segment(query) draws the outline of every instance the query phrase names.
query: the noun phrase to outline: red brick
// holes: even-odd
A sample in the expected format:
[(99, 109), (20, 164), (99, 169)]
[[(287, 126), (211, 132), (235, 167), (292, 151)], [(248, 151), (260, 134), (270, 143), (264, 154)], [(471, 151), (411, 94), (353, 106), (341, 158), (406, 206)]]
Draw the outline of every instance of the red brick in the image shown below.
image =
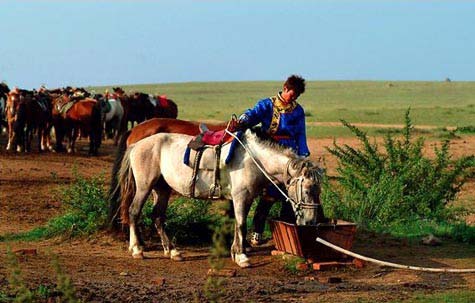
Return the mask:
[(360, 259), (355, 258), (354, 260), (353, 258), (352, 264), (353, 264), (355, 268), (361, 269), (361, 268), (365, 267), (366, 264), (365, 261), (364, 261)]
[(338, 262), (337, 262), (331, 261), (333, 262), (321, 262), (313, 263), (312, 267), (313, 267), (314, 270), (323, 271), (332, 269), (340, 267), (342, 265)]
[(303, 271), (308, 270), (309, 267), (307, 263), (297, 263), (296, 265), (296, 269), (300, 271)]

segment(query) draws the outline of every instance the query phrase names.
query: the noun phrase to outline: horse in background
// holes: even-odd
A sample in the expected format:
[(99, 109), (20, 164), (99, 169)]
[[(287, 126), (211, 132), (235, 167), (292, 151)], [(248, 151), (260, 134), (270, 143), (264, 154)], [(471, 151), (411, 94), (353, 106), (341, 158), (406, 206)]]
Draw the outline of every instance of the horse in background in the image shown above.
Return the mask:
[(177, 118), (178, 114), (178, 107), (176, 103), (172, 100), (167, 98), (166, 95), (160, 95), (152, 96), (154, 95), (149, 95), (150, 102), (154, 104), (155, 108), (154, 115), (154, 117), (159, 118)]
[(102, 121), (101, 102), (95, 99), (89, 98), (78, 98), (74, 103), (75, 96), (66, 94), (54, 96), (52, 102), (52, 119), (55, 130), (56, 138), (56, 151), (64, 151), (63, 141), (65, 136), (68, 139), (67, 152), (72, 153), (76, 152), (75, 145), (80, 130), (81, 135), (89, 135), (89, 155), (97, 155), (102, 139)]
[[(120, 166), (127, 147), (143, 139), (158, 133), (177, 133), (195, 136), (200, 134), (200, 122), (166, 118), (154, 118), (143, 122), (125, 133), (121, 138), (117, 149), (111, 176), (111, 184), (109, 194), (109, 208), (108, 221), (112, 230), (118, 232), (121, 228), (121, 224), (119, 218), (117, 218), (120, 202), (120, 194), (117, 190), (118, 179), (117, 178)], [(225, 129), (227, 125), (227, 122), (220, 122), (222, 123), (211, 124), (207, 124), (208, 130), (217, 131)]]
[(8, 96), (8, 94), (10, 90), (7, 84), (1, 81), (0, 86), (0, 135), (5, 127), (6, 129), (8, 125), (6, 119), (6, 113), (5, 111), (6, 107), (6, 103)]
[(113, 87), (113, 92), (121, 102), (124, 109), (124, 123), (126, 127), (130, 121), (131, 126), (134, 127), (134, 125), (153, 118), (177, 118), (178, 114), (178, 105), (172, 100), (163, 95), (161, 96), (155, 96), (140, 92), (134, 92), (128, 95), (125, 92), (121, 87)]
[(35, 131), (37, 132), (38, 142), (38, 148), (40, 152), (51, 149), (50, 138), (51, 122), (51, 111), (49, 99), (43, 94), (33, 91), (15, 89), (9, 92), (6, 105), (6, 110), (8, 125), (8, 141), (6, 149), (10, 150), (15, 147), (18, 152), (24, 151), (31, 152), (31, 143)]
[[(237, 147), (230, 162), (225, 165), (225, 159), (221, 158), (218, 163), (221, 170), (220, 184), (222, 189), (220, 197), (233, 201), (236, 222), (233, 243), (231, 247), (231, 257), (238, 266), (245, 268), (251, 265), (244, 251), (244, 244), (247, 232), (246, 219), (252, 202), (270, 182), (252, 161), (257, 161), (272, 179), (284, 175), (284, 181), (296, 219), (297, 225), (315, 224), (318, 218), (320, 203), (319, 196), (320, 192), (321, 170), (308, 160), (301, 159), (290, 150), (269, 141), (261, 140), (250, 129), (243, 134), (242, 140), (244, 146)], [(183, 155), (192, 137), (187, 135), (179, 134), (160, 133), (144, 139), (130, 146), (125, 153), (119, 172), (119, 184), (122, 199), (120, 208), (122, 221), (129, 226), (130, 233), (129, 250), (134, 258), (143, 258), (143, 249), (139, 244), (140, 235), (137, 225), (144, 204), (151, 192), (153, 192), (154, 204), (152, 213), (158, 233), (161, 237), (165, 256), (169, 256), (173, 260), (182, 260), (181, 254), (169, 240), (164, 227), (168, 202), (172, 190), (188, 197), (193, 172), (192, 168), (183, 163)], [(199, 170), (194, 192), (196, 197), (208, 199), (210, 187), (214, 182), (214, 171)], [(204, 167), (213, 167), (216, 160), (211, 149), (206, 149), (201, 161)], [(228, 154), (231, 144), (222, 145), (222, 154)]]
[(104, 125), (104, 130), (107, 138), (113, 138), (115, 147), (117, 146), (119, 138), (126, 130), (126, 124), (122, 121), (124, 118), (124, 109), (120, 101), (120, 100), (116, 94), (110, 94), (106, 92), (104, 101), (103, 105), (104, 119), (103, 117)]
[(150, 100), (149, 95), (141, 92), (135, 92), (129, 95), (129, 108), (127, 120), (132, 123), (131, 124), (133, 128), (135, 122), (140, 123), (144, 121), (154, 117), (155, 108), (154, 104)]

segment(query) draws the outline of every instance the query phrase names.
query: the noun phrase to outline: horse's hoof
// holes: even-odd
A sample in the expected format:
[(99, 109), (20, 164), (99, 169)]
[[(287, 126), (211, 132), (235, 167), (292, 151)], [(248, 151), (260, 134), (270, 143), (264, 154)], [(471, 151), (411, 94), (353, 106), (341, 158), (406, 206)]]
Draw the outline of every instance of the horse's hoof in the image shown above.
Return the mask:
[(132, 256), (134, 259), (144, 259), (144, 257), (143, 252), (136, 252), (138, 253), (133, 253)]
[(171, 260), (181, 262), (179, 261), (183, 261), (183, 258), (181, 253), (174, 249), (172, 251), (171, 249), (170, 256)]
[(243, 268), (247, 268), (251, 266), (250, 261), (249, 263), (249, 258), (244, 254), (235, 254), (234, 258), (233, 259), (234, 261), (239, 267)]

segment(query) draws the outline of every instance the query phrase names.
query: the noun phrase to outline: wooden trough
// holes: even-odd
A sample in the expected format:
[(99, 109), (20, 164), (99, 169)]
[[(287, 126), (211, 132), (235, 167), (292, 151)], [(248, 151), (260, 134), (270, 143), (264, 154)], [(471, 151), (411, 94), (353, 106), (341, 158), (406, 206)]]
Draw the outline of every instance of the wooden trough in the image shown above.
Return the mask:
[(350, 250), (352, 246), (356, 231), (356, 224), (340, 220), (330, 223), (321, 223), (316, 225), (304, 226), (299, 226), (281, 221), (275, 220), (271, 220), (270, 225), (275, 244), (277, 250), (298, 256), (308, 259), (314, 260), (314, 262), (343, 260), (349, 257), (317, 242), (315, 238), (319, 237), (345, 249)]

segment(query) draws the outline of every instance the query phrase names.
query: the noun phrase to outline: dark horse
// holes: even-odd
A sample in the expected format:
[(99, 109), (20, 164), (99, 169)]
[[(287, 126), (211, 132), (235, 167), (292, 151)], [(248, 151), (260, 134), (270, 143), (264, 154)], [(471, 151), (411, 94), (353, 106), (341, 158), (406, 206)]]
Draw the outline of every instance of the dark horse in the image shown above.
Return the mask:
[(159, 95), (152, 98), (157, 102), (155, 106), (154, 117), (161, 118), (177, 118), (178, 114), (178, 108), (176, 103), (172, 100), (163, 95)]
[(6, 106), (6, 110), (8, 125), (8, 138), (7, 151), (15, 147), (17, 151), (31, 151), (31, 142), (35, 131), (37, 131), (38, 137), (38, 147), (40, 152), (50, 148), (49, 135), (50, 130), (51, 112), (49, 100), (40, 94), (25, 90), (13, 89), (8, 95)]
[[(122, 136), (117, 150), (111, 176), (111, 185), (109, 195), (110, 202), (108, 219), (109, 219), (111, 229), (119, 232), (121, 225), (119, 218), (117, 218), (117, 214), (120, 204), (120, 193), (116, 190), (118, 182), (117, 178), (119, 169), (127, 147), (145, 138), (158, 133), (177, 133), (190, 135), (194, 136), (200, 134), (199, 122), (165, 118), (154, 118), (137, 125)], [(208, 129), (215, 131), (225, 129), (227, 125), (226, 121), (221, 123), (213, 124), (207, 124)]]
[(89, 135), (89, 155), (97, 155), (102, 139), (102, 122), (101, 103), (97, 100), (90, 98), (82, 99), (71, 104), (70, 96), (64, 95), (60, 95), (52, 98), (52, 109), (53, 125), (55, 129), (56, 137), (56, 151), (63, 151), (64, 149), (62, 142), (65, 136), (68, 138), (68, 152), (75, 152), (75, 143), (78, 136), (78, 132), (81, 131), (81, 135)]
[(140, 123), (146, 120), (154, 118), (176, 118), (178, 115), (178, 109), (177, 105), (174, 101), (169, 99), (164, 96), (159, 96), (155, 97), (141, 92), (135, 92), (128, 95), (121, 87), (114, 87), (113, 90), (116, 97), (120, 100), (124, 110), (124, 116), (123, 120), (126, 125), (130, 122), (133, 128), (135, 122)]

